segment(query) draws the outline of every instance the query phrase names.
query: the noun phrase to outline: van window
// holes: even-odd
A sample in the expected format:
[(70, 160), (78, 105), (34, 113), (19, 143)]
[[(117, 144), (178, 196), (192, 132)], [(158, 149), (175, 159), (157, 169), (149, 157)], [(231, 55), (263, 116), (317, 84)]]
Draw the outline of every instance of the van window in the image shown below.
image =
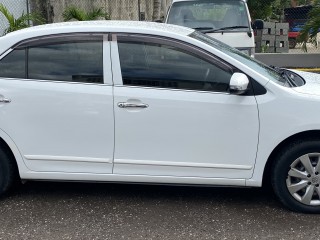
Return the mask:
[(167, 23), (179, 25), (188, 27), (193, 28), (199, 30), (215, 30), (219, 31), (219, 29), (226, 31), (249, 31), (249, 20), (245, 3), (239, 0), (198, 0), (196, 1), (185, 1), (177, 2), (173, 3), (169, 12)]

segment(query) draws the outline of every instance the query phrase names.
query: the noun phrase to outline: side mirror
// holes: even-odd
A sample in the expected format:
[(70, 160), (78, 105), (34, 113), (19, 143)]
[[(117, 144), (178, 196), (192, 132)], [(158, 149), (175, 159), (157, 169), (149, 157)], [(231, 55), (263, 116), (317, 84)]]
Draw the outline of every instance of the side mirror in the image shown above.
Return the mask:
[(260, 19), (257, 19), (253, 22), (252, 27), (254, 29), (263, 29), (264, 27), (264, 21)]
[(248, 89), (249, 81), (248, 77), (244, 74), (243, 73), (239, 73), (235, 72), (231, 77), (229, 87), (229, 92), (232, 94), (240, 95), (245, 93)]

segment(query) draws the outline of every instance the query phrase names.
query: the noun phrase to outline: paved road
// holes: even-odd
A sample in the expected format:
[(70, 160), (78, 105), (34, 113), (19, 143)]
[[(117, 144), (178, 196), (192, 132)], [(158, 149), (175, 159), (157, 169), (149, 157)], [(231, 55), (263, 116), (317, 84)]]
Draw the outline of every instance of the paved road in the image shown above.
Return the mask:
[(55, 239), (168, 239), (176, 240), (181, 239), (291, 239), (319, 239), (320, 226), (319, 221), (320, 215), (306, 215), (289, 212), (280, 205), (273, 195), (267, 191), (262, 189), (206, 188), (190, 187), (156, 186), (86, 183), (62, 183), (28, 182), (5, 198), (0, 199), (0, 239), (32, 239), (36, 240)]

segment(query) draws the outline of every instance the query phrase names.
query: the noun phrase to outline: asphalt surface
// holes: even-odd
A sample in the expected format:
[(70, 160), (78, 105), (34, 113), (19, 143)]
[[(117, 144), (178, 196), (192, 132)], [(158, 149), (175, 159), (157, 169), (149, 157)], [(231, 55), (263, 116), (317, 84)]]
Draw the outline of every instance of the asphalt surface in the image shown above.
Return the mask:
[(29, 182), (12, 192), (8, 196), (0, 198), (0, 239), (121, 239), (184, 239), (281, 239), (319, 239), (320, 226), (319, 222), (320, 216), (294, 213), (287, 210), (279, 203), (271, 192), (264, 189), (254, 188), (217, 188), (137, 185), (89, 183), (67, 183)]

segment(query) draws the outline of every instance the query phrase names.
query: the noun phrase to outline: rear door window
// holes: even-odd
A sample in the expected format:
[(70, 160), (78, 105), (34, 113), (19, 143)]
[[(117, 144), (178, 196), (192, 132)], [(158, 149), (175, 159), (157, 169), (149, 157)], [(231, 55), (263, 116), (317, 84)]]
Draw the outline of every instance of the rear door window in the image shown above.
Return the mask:
[(55, 37), (45, 37), (41, 39), (31, 40), (21, 44), (19, 46), (0, 61), (0, 77), (11, 78), (22, 78), (38, 80), (47, 80), (73, 82), (94, 83), (103, 83), (103, 35), (93, 36), (60, 36)]

